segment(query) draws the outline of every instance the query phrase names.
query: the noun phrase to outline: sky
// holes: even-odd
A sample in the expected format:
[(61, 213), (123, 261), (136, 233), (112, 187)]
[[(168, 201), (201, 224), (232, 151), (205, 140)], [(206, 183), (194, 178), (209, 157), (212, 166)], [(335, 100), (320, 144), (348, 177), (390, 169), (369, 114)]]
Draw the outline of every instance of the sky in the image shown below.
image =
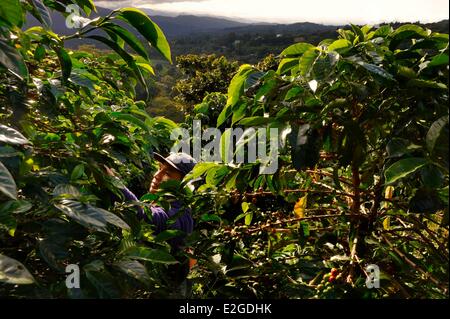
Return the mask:
[(97, 6), (112, 8), (131, 6), (131, 7), (144, 8), (157, 11), (164, 11), (171, 15), (180, 14), (211, 15), (253, 22), (289, 23), (300, 22), (309, 22), (333, 24), (353, 23), (358, 24), (376, 24), (382, 22), (435, 22), (449, 18), (449, 0), (373, 0), (369, 1), (357, 0), (194, 0), (190, 1), (182, 0), (111, 0), (107, 1), (94, 1)]

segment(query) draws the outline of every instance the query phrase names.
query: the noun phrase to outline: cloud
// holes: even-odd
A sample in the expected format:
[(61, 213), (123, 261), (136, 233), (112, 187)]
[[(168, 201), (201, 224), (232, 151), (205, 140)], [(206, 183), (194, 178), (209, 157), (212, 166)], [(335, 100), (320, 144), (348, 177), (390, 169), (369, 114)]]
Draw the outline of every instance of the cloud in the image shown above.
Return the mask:
[(95, 4), (100, 7), (113, 8), (115, 8), (129, 6), (135, 7), (145, 5), (155, 5), (175, 3), (184, 2), (193, 2), (193, 3), (209, 1), (207, 0), (152, 0), (105, 0), (101, 1), (95, 1)]
[(167, 15), (190, 14), (225, 17), (233, 19), (240, 19), (244, 21), (251, 21), (283, 23), (304, 22), (304, 21), (333, 24), (343, 24), (351, 22), (358, 24), (376, 24), (382, 22), (413, 22), (417, 21), (426, 22), (433, 22), (448, 18), (449, 0), (382, 0), (372, 1), (350, 0), (324, 0), (320, 1), (300, 0), (186, 0), (121, 0), (105, 1), (94, 1), (99, 6), (114, 9), (121, 7), (133, 7), (150, 10), (159, 14)]

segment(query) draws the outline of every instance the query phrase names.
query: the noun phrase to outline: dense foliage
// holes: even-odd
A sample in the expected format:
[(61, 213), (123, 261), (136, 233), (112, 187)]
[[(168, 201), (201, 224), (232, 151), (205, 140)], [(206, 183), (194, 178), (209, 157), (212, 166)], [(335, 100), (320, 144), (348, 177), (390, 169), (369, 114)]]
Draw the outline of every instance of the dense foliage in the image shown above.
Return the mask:
[[(150, 117), (146, 111), (149, 79), (154, 73), (148, 51), (151, 47), (171, 63), (170, 48), (160, 28), (141, 11), (130, 8), (116, 10), (107, 17), (83, 20), (83, 25), (70, 36), (59, 36), (51, 31), (50, 8), (67, 16), (65, 4), (77, 3), (87, 15), (96, 8), (90, 0), (59, 1), (49, 0), (2, 0), (0, 8), (0, 295), (18, 297), (121, 298), (222, 297), (237, 298), (260, 297), (285, 298), (448, 298), (448, 34), (436, 33), (413, 24), (394, 29), (390, 25), (377, 28), (352, 26), (352, 30), (338, 30), (339, 39), (325, 40), (319, 44), (297, 43), (285, 49), (277, 58), (269, 57), (256, 66), (242, 64), (233, 77), (225, 78), (238, 66), (216, 57), (207, 58), (225, 68), (218, 74), (194, 74), (208, 85), (199, 93), (180, 86), (180, 91), (196, 106), (184, 126), (190, 127), (192, 118), (201, 119), (204, 125), (222, 128), (278, 127), (280, 134), (279, 170), (273, 175), (259, 175), (259, 163), (199, 163), (183, 183), (167, 182), (156, 196), (147, 194), (149, 179), (155, 167), (152, 151), (167, 152), (172, 145), (169, 133), (178, 125), (163, 117)], [(173, 196), (181, 198), (192, 210), (197, 227), (186, 243), (192, 250), (174, 253), (167, 241), (180, 234), (170, 230), (155, 236), (153, 227), (136, 220), (134, 202), (124, 202), (120, 190), (125, 183), (137, 194), (146, 211), (153, 200), (166, 208)], [(64, 41), (75, 38), (90, 38), (108, 45), (113, 52), (105, 55), (65, 50)], [(190, 285), (175, 283), (170, 266), (179, 264), (185, 254), (198, 260), (189, 275)], [(81, 270), (81, 289), (66, 289), (65, 266), (78, 263)], [(369, 289), (365, 286), (367, 264), (377, 264), (381, 271), (381, 288)], [(43, 26), (21, 30), (27, 12), (33, 14)], [(107, 176), (103, 164), (115, 169), (121, 181)], [(204, 176), (194, 192), (184, 182)], [(124, 22), (142, 35), (141, 40), (122, 26)], [(194, 57), (187, 57), (179, 62), (199, 61)], [(227, 94), (219, 92), (228, 85)]]
[[(214, 268), (198, 273), (199, 289), (202, 296), (228, 295), (237, 296), (320, 298), (337, 297), (448, 297), (448, 35), (435, 33), (415, 25), (407, 25), (394, 30), (389, 25), (373, 30), (369, 27), (340, 30), (338, 40), (326, 40), (315, 46), (305, 43), (294, 44), (283, 51), (277, 71), (262, 72), (249, 65), (243, 65), (230, 84), (227, 103), (217, 119), (217, 128), (266, 126), (278, 128), (281, 132), (280, 170), (274, 175), (258, 175), (258, 164), (232, 165), (200, 164), (192, 176), (205, 174), (207, 183), (198, 190), (208, 196), (215, 192), (209, 205), (193, 204), (204, 212), (214, 202), (214, 210), (209, 210), (209, 218), (213, 215), (221, 217), (222, 227), (203, 233), (198, 252), (207, 255), (215, 254)], [(378, 264), (382, 273), (381, 289), (368, 290), (365, 286), (367, 264)], [(229, 191), (234, 194), (230, 203)]]
[[(174, 90), (176, 94), (175, 98), (184, 105), (190, 106), (201, 103), (206, 94), (216, 92), (223, 93), (227, 93), (227, 88), (234, 74), (238, 68), (238, 62), (230, 62), (223, 56), (218, 58), (214, 55), (186, 55), (177, 57), (177, 66), (182, 73), (184, 77), (176, 83)], [(184, 111), (189, 114), (193, 109), (188, 108)]]

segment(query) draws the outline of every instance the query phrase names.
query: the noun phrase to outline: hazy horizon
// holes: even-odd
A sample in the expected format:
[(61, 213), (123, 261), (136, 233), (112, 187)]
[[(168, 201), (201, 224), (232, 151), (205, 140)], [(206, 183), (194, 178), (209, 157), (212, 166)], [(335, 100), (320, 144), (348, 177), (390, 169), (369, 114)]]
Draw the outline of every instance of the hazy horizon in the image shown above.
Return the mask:
[(358, 0), (342, 0), (338, 1), (324, 0), (315, 2), (299, 0), (279, 0), (275, 2), (270, 0), (199, 0), (192, 1), (180, 0), (110, 0), (108, 1), (94, 1), (97, 6), (114, 9), (114, 8), (131, 6), (146, 9), (155, 10), (155, 14), (176, 15), (185, 14), (220, 17), (239, 21), (252, 22), (283, 23), (310, 22), (335, 25), (351, 23), (362, 24), (376, 24), (386, 22), (414, 22), (419, 21), (423, 23), (437, 22), (449, 18), (449, 0), (399, 0), (395, 1), (389, 0), (379, 0), (375, 2), (362, 2)]

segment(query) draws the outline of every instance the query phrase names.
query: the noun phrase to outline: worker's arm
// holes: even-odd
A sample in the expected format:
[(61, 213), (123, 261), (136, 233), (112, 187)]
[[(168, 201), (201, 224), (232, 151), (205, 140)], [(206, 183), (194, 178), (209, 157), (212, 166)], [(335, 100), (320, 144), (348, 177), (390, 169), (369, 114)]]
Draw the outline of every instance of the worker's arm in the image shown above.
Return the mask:
[[(137, 216), (140, 220), (145, 220), (146, 222), (154, 224), (156, 227), (156, 233), (159, 233), (167, 229), (167, 220), (178, 213), (182, 206), (180, 202), (173, 202), (171, 208), (166, 212), (162, 207), (158, 206), (151, 206), (152, 217), (151, 219), (145, 214), (144, 209), (140, 206), (136, 204)], [(175, 222), (170, 228), (180, 230), (188, 234), (192, 233), (193, 229), (193, 220), (189, 211), (186, 210)], [(123, 187), (121, 190), (127, 201), (134, 201), (138, 202), (139, 200), (134, 193), (130, 191), (127, 187)], [(105, 166), (108, 175), (112, 176), (117, 178), (112, 170)]]

